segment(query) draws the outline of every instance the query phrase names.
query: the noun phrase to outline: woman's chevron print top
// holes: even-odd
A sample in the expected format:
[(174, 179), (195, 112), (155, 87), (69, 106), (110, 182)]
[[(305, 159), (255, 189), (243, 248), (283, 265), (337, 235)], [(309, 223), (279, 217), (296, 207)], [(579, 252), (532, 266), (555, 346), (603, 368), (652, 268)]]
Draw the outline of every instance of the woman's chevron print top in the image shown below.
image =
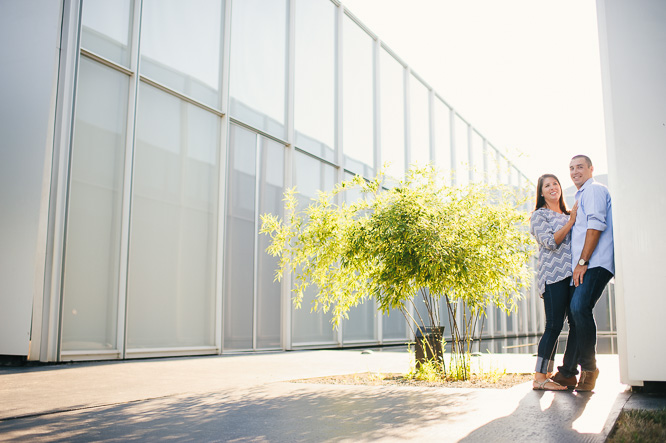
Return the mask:
[(571, 233), (569, 232), (563, 241), (559, 246), (555, 244), (554, 233), (559, 230), (567, 223), (569, 216), (565, 214), (560, 214), (546, 208), (539, 208), (532, 213), (530, 227), (530, 232), (535, 238), (538, 244), (538, 258), (537, 277), (540, 293), (542, 297), (545, 291), (545, 285), (557, 282), (567, 277), (572, 276)]

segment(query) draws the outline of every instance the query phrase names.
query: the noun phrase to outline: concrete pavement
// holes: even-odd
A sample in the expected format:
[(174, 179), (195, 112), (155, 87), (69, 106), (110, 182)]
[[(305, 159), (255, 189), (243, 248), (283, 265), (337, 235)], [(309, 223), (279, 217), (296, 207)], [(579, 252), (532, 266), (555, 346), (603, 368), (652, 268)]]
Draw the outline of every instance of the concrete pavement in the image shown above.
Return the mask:
[[(630, 400), (640, 407), (640, 399), (619, 383), (617, 355), (599, 355), (600, 376), (594, 393), (532, 391), (530, 382), (507, 389), (475, 389), (326, 385), (311, 383), (292, 383), (291, 380), (361, 372), (407, 372), (411, 356), (402, 349), (385, 348), (380, 352), (364, 354), (359, 350), (328, 350), (69, 364), (37, 367), (0, 368), (0, 441), (274, 441), (392, 441), (427, 440), (447, 442), (518, 442), (603, 442), (623, 407)], [(532, 372), (535, 359), (531, 355), (495, 354), (480, 357), (488, 360), (486, 366), (503, 367), (510, 372)]]

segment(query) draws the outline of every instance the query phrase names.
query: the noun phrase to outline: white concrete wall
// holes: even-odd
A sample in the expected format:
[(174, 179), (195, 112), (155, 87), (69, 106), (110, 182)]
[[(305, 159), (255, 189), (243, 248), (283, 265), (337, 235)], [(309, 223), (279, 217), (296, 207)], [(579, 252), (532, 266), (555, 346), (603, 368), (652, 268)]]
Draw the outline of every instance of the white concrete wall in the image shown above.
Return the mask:
[(44, 268), (53, 133), (61, 19), (61, 2), (49, 0), (32, 0), (28, 1), (0, 0), (0, 79), (0, 354), (27, 356), (29, 349), (33, 300), (43, 296)]
[(664, 284), (666, 258), (666, 193), (664, 189), (664, 173), (666, 166), (666, 2), (662, 0), (597, 0), (604, 102), (609, 162), (609, 185), (612, 197), (615, 228), (617, 320), (622, 382), (636, 386), (642, 385), (644, 381), (666, 381), (666, 353), (664, 349), (664, 318), (666, 314), (666, 288)]

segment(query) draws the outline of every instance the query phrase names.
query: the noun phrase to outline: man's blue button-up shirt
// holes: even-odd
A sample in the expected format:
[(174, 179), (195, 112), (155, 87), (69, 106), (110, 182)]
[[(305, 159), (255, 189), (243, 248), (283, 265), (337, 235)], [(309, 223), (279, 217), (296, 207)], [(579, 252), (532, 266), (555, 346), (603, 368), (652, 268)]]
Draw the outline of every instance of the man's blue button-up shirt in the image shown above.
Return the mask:
[(576, 221), (573, 227), (571, 236), (572, 270), (576, 267), (583, 249), (588, 228), (602, 231), (597, 245), (589, 261), (588, 268), (602, 267), (615, 275), (612, 211), (610, 194), (606, 186), (590, 178), (583, 185), (575, 194), (575, 198), (578, 202)]

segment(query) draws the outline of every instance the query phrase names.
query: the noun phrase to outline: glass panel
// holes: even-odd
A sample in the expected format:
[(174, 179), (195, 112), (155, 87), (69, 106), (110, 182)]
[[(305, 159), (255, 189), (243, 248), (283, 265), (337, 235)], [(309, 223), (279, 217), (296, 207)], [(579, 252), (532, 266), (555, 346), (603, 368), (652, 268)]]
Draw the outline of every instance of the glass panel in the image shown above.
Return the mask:
[(609, 311), (610, 323), (610, 332), (617, 332), (617, 326), (615, 314), (616, 310), (615, 296), (614, 283), (614, 278), (612, 282), (608, 284), (609, 298), (609, 305), (610, 313)]
[(599, 300), (595, 306), (593, 310), (598, 332), (611, 332), (610, 313), (610, 307), (609, 286), (606, 286)]
[(498, 184), (499, 178), (499, 162), (497, 153), (495, 149), (488, 144), (487, 155), (488, 177), (488, 184)]
[[(270, 255), (265, 251), (272, 241), (268, 235), (260, 235), (258, 239), (257, 296), (256, 319), (257, 317), (256, 340), (257, 348), (279, 348), (281, 344), (281, 284), (274, 281), (275, 273), (279, 263), (279, 259)], [(262, 149), (259, 165), (260, 186), (259, 191), (259, 214), (271, 213), (282, 217), (283, 213), (284, 161), (284, 146), (280, 144), (262, 137), (261, 142)]]
[(373, 40), (358, 25), (345, 15), (343, 23), (343, 150), (345, 157), (345, 168), (357, 173), (368, 176), (375, 175), (366, 169), (374, 167), (373, 92)]
[(448, 338), (452, 338), (452, 332), (451, 319), (452, 319), (447, 306), (446, 299), (443, 295), (439, 300), (440, 318), (440, 326), (444, 326), (444, 337)]
[(421, 82), (412, 75), (410, 75), (410, 142), (411, 146), (410, 159), (410, 164), (416, 164), (423, 166), (430, 163), (430, 133), (429, 110), (429, 91)]
[(67, 238), (64, 273), (62, 350), (87, 350), (116, 349), (119, 258), (122, 193), (129, 79), (124, 75), (81, 56), (75, 129), (72, 152)]
[(128, 285), (128, 325), (127, 340), (129, 348), (172, 347), (214, 345), (215, 313), (215, 266), (217, 218), (220, 118), (148, 85), (141, 84), (137, 117), (137, 141), (135, 159)]
[(343, 341), (347, 342), (352, 341), (377, 341), (375, 324), (376, 312), (374, 300), (369, 299), (350, 309), (348, 319), (343, 322)]
[(502, 309), (495, 307), (494, 310), (494, 316), (495, 324), (494, 322), (495, 332), (494, 330), (495, 336), (504, 336), (503, 328), (502, 324), (503, 320), (506, 316), (506, 314)]
[(335, 28), (336, 8), (333, 3), (325, 1), (297, 0), (295, 10), (295, 86), (294, 118), (296, 146), (329, 161), (335, 161), (335, 54), (336, 32)]
[(455, 182), (459, 185), (466, 185), (469, 181), (469, 170), (468, 147), (468, 125), (456, 114), (454, 119), (455, 131)]
[[(376, 315), (377, 310), (373, 299), (366, 299), (363, 303), (351, 308), (349, 312), (349, 318), (342, 323), (343, 341), (356, 341), (360, 340), (367, 341), (377, 341)], [(343, 195), (345, 203), (350, 204), (366, 196), (358, 190), (354, 189), (346, 192)], [(346, 173), (344, 180), (350, 180), (354, 177), (352, 174)]]
[(507, 335), (512, 335), (516, 332), (514, 329), (515, 319), (517, 314), (516, 311), (511, 311), (511, 313), (510, 314), (506, 316), (506, 329)]
[(215, 108), (220, 108), (221, 70), (221, 61), (224, 15), (224, 0), (191, 0), (184, 2), (177, 0), (144, 0), (143, 5), (141, 36), (141, 73), (150, 78), (183, 94), (191, 97)]
[(510, 183), (510, 170), (509, 165), (505, 158), (501, 155), (499, 155), (498, 165), (499, 167), (499, 173), (498, 177), (500, 184), (507, 185)]
[(403, 314), (398, 310), (390, 310), (389, 314), (383, 316), (382, 325), (383, 340), (388, 340), (407, 339), (408, 329), (406, 320)]
[(383, 48), (380, 52), (380, 102), (381, 110), (380, 114), (381, 134), (381, 159), (382, 165), (390, 163), (386, 169), (387, 174), (400, 179), (404, 178), (405, 168), (405, 134), (404, 129), (405, 125), (404, 96), (404, 67)]
[(256, 235), (255, 219), (256, 155), (257, 135), (249, 130), (230, 124), (230, 144), (229, 159), (230, 171), (227, 194), (228, 198), (227, 230), (226, 237), (224, 322), (224, 349), (252, 349), (252, 330), (254, 283), (254, 255)]
[(525, 298), (518, 303), (518, 311), (516, 315), (516, 332), (521, 335), (527, 333), (527, 323), (526, 321), (529, 314), (527, 311), (527, 303)]
[(287, 0), (244, 0), (233, 2), (231, 22), (230, 101), (230, 112), (236, 118), (257, 128), (280, 138), (285, 138), (286, 80)]
[[(332, 343), (336, 342), (337, 333), (334, 329), (330, 321), (332, 317), (330, 312), (326, 314), (319, 312), (310, 312), (314, 298), (317, 292), (317, 288), (311, 286), (305, 293), (300, 310), (292, 308), (292, 340), (294, 344), (321, 343)], [(294, 162), (294, 184), (299, 192), (300, 208), (302, 209), (310, 203), (310, 199), (316, 196), (317, 190), (330, 191), (335, 183), (335, 168), (299, 151), (295, 151)]]
[(484, 167), (483, 144), (483, 139), (476, 131), (472, 131), (472, 162), (473, 162), (471, 166), (472, 170), (473, 181), (478, 183), (479, 182), (484, 182)]
[(450, 177), (451, 169), (451, 158), (450, 141), (451, 137), (450, 130), (450, 108), (440, 100), (436, 98), (434, 102), (434, 113), (435, 149), (435, 164), (442, 172), (445, 177)]
[(81, 46), (86, 49), (124, 66), (129, 67), (130, 61), (131, 21), (132, 23), (133, 0), (87, 0), (83, 2), (82, 19)]

